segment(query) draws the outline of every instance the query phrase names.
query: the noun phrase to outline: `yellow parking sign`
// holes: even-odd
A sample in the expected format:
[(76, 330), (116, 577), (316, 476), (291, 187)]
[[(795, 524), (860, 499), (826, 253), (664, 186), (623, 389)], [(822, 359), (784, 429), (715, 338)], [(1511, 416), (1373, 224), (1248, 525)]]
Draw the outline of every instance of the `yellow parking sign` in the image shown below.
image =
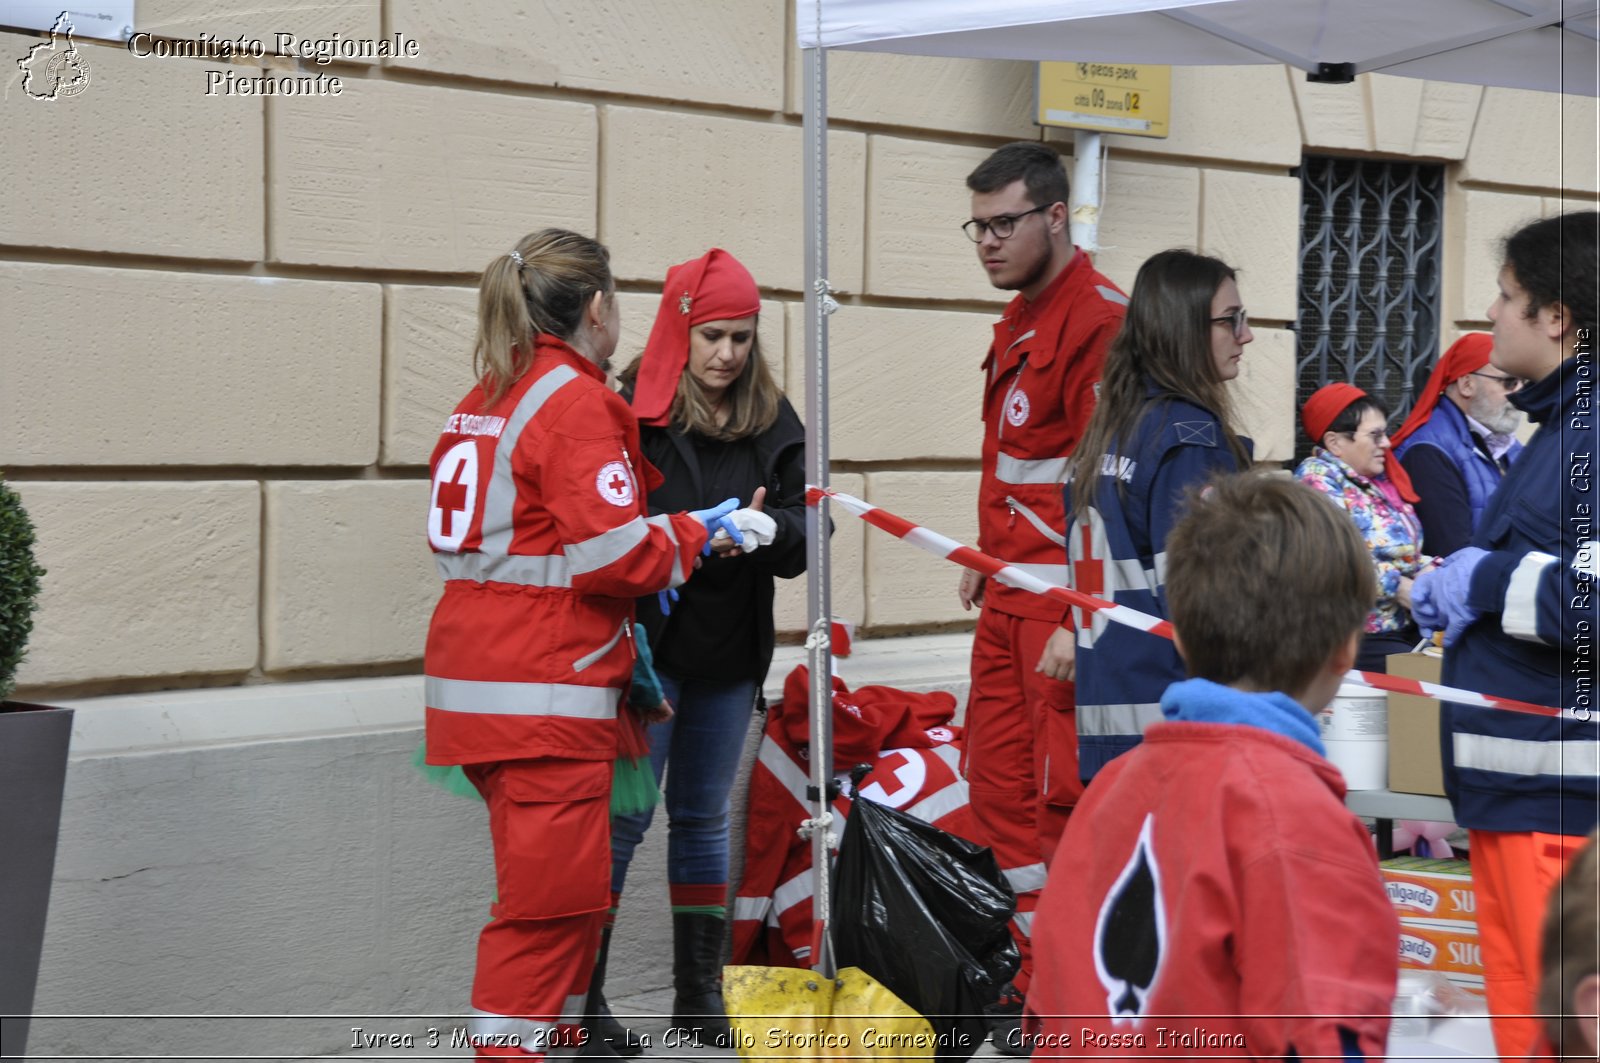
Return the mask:
[(1168, 136), (1171, 94), (1171, 67), (1166, 65), (1094, 62), (1038, 62), (1036, 123), (1042, 125), (1161, 138)]

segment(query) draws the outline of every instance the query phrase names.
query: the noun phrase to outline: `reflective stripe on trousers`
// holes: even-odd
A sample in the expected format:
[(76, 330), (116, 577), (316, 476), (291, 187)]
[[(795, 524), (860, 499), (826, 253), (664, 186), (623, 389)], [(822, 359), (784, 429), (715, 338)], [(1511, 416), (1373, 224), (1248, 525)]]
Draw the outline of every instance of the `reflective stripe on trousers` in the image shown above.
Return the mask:
[(565, 1000), (561, 1016), (554, 1023), (501, 1015), (475, 1008), (469, 1010), (468, 1030), (475, 1043), (485, 1048), (517, 1048), (530, 1055), (543, 1053), (550, 1057), (576, 1056), (578, 1045), (555, 1045), (559, 1026), (576, 1027), (582, 1023), (586, 995), (572, 995)]

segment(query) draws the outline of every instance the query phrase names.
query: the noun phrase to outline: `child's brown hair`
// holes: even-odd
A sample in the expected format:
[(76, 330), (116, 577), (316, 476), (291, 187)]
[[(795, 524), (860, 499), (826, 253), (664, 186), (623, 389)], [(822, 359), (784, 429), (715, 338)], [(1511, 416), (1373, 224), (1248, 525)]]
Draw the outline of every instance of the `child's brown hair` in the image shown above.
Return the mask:
[(1225, 685), (1245, 685), (1299, 695), (1313, 680), (1334, 652), (1360, 629), (1377, 596), (1373, 559), (1348, 514), (1317, 492), (1280, 474), (1248, 472), (1218, 478), (1191, 495), (1186, 514), (1167, 538), (1167, 593), (1170, 617), (1180, 637), (1189, 674)]
[(1562, 1057), (1595, 1056), (1594, 1046), (1580, 1026), (1587, 1021), (1594, 1030), (1595, 1015), (1575, 1015), (1574, 997), (1585, 980), (1600, 975), (1600, 852), (1596, 852), (1600, 831), (1595, 831), (1550, 895), (1541, 939), (1542, 975), (1538, 995), (1538, 1011), (1543, 1015), (1546, 1035)]

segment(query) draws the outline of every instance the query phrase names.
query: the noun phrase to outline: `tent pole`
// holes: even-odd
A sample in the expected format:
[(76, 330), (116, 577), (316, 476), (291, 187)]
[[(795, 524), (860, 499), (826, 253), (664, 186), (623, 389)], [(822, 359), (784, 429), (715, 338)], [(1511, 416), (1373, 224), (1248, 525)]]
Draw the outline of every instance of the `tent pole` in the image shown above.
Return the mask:
[[(807, 595), (811, 792), (814, 827), (811, 833), (814, 925), (821, 931), (815, 934), (812, 968), (827, 979), (836, 975), (831, 939), (831, 851), (834, 832), (829, 826), (832, 784), (830, 547), (827, 500), (807, 509)], [(821, 46), (803, 50), (803, 114), (806, 248), (805, 259), (806, 405), (810, 428), (806, 435), (805, 454), (808, 483), (821, 487), (829, 485), (828, 458), (827, 316), (833, 307), (826, 280), (827, 260), (826, 52)]]

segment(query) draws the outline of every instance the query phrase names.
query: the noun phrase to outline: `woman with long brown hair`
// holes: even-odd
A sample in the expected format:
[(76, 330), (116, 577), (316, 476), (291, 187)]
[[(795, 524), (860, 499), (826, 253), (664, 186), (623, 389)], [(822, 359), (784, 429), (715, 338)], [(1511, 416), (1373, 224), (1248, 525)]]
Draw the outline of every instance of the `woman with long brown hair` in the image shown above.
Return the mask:
[[(740, 550), (709, 558), (682, 589), (676, 603), (649, 596), (638, 605), (661, 684), (676, 714), (650, 728), (651, 759), (658, 780), (665, 773), (664, 802), (668, 820), (668, 883), (674, 936), (672, 1025), (683, 1034), (727, 1045), (730, 1031), (720, 990), (728, 885), (730, 795), (753, 709), (774, 650), (774, 578), (798, 576), (805, 569), (804, 429), (762, 355), (758, 334), (760, 296), (755, 280), (733, 254), (715, 248), (668, 271), (655, 323), (643, 353), (621, 373), (624, 392), (640, 422), (643, 453), (664, 477), (648, 494), (651, 512), (698, 506), (700, 499), (736, 493), (771, 516), (756, 553)], [(652, 819), (649, 811), (613, 818), (613, 905), (619, 903), (631, 857)], [(607, 1024), (612, 1044), (627, 1052), (635, 1045), (623, 1027)]]
[[(1217, 259), (1177, 249), (1151, 256), (1139, 269), (1121, 330), (1107, 354), (1095, 413), (1068, 466), (1066, 509), (1070, 519), (1066, 544), (1071, 582), (1077, 590), (1165, 617), (1165, 540), (1180, 514), (1180, 503), (1187, 489), (1220, 470), (1237, 471), (1250, 467), (1250, 444), (1238, 435), (1225, 382), (1237, 378), (1244, 347), (1253, 340), (1232, 268)], [(1146, 724), (1161, 719), (1160, 696), (1169, 684), (1186, 676), (1172, 641), (1121, 625), (1075, 609), (1076, 631), (1064, 628), (1051, 638), (1038, 668), (1059, 678), (1075, 679), (1079, 770), (1086, 781), (1112, 758), (1137, 744)]]

